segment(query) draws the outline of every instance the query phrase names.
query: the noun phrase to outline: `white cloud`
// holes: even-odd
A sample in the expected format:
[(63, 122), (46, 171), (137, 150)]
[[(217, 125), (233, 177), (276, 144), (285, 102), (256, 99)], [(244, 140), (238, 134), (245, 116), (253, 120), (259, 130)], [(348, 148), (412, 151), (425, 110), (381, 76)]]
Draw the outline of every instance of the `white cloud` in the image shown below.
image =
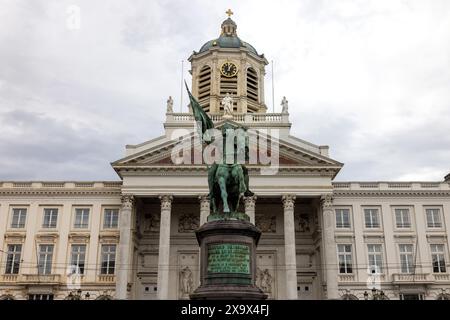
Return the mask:
[[(85, 170), (81, 173), (73, 159), (56, 163), (51, 157), (27, 155), (26, 161), (12, 153), (2, 153), (0, 163), (8, 163), (8, 172), (0, 172), (0, 178), (23, 178), (20, 168), (25, 163), (39, 165), (48, 175), (40, 173), (42, 179), (60, 174), (61, 179), (69, 178), (64, 167), (84, 178), (99, 179), (112, 179), (116, 177), (109, 164), (126, 143), (138, 143), (161, 134), (166, 100), (170, 94), (174, 97), (176, 111), (180, 106), (180, 63), (207, 41), (218, 36), (221, 21), (225, 18), (224, 11), (229, 7), (234, 11), (240, 37), (253, 45), (270, 60), (275, 60), (275, 107), (278, 111), (282, 96), (287, 96), (293, 121), (293, 133), (314, 143), (330, 145), (332, 156), (346, 164), (338, 180), (387, 180), (404, 178), (408, 180), (440, 180), (449, 170), (450, 139), (446, 138), (450, 118), (450, 3), (445, 0), (419, 1), (384, 0), (324, 1), (231, 1), (224, 3), (203, 0), (187, 1), (92, 1), (85, 0), (43, 1), (5, 0), (0, 6), (0, 120), (7, 115), (35, 114), (41, 126), (42, 118), (57, 124), (51, 129), (72, 132), (86, 132), (81, 143), (90, 137), (105, 148), (97, 152), (82, 147), (75, 150), (94, 160), (83, 163)], [(7, 149), (21, 144), (26, 135), (39, 135), (40, 125), (26, 130), (18, 123), (2, 127), (3, 146)], [(71, 4), (81, 8), (81, 28), (73, 31), (67, 28), (67, 8)], [(54, 142), (48, 145), (50, 154), (64, 153), (67, 146)], [(271, 111), (271, 90), (266, 90), (266, 101)], [(265, 88), (270, 88), (271, 75), (268, 67)], [(32, 138), (31, 149), (44, 142)], [(38, 176), (30, 169), (28, 180)], [(185, 77), (189, 80), (188, 68), (185, 62)]]

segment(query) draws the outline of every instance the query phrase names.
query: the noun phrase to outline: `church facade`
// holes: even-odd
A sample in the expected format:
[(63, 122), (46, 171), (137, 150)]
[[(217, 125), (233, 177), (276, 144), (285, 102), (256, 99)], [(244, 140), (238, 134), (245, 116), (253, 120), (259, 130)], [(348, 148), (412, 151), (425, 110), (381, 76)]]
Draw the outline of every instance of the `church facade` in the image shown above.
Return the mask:
[[(266, 161), (247, 164), (252, 194), (243, 198), (242, 209), (262, 232), (256, 255), (257, 285), (273, 299), (450, 299), (449, 241), (450, 237), (450, 174), (441, 181), (403, 182), (341, 182), (334, 181), (343, 165), (329, 156), (329, 146), (319, 146), (291, 135), (288, 102), (284, 98), (282, 113), (268, 113), (264, 98), (265, 57), (237, 36), (237, 24), (229, 17), (222, 23), (220, 36), (208, 42), (190, 56), (193, 94), (219, 129), (224, 123), (244, 127), (273, 141), (262, 146)], [(0, 181), (0, 299), (187, 299), (199, 284), (199, 249), (194, 231), (206, 221), (211, 209), (208, 197), (207, 166), (202, 160), (202, 149), (196, 138), (196, 129), (192, 112), (175, 113), (170, 97), (167, 104), (164, 135), (137, 145), (127, 145), (125, 157), (111, 163), (121, 180), (115, 181), (20, 182), (16, 181)], [(275, 167), (276, 171), (264, 172), (268, 166)], [(225, 96), (231, 103), (223, 103)]]

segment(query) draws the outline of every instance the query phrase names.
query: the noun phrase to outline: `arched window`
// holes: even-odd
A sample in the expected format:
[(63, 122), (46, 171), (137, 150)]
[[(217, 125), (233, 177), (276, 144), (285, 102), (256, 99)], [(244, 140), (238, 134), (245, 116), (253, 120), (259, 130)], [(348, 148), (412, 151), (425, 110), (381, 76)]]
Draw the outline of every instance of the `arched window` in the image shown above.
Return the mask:
[(9, 294), (7, 294), (5, 295), (0, 296), (0, 300), (16, 300), (13, 298), (15, 297)]
[(199, 74), (198, 81), (198, 99), (199, 103), (203, 108), (206, 112), (209, 112), (210, 106), (211, 80), (211, 68), (208, 66), (204, 66), (201, 70)]
[(257, 106), (252, 104), (251, 102), (258, 103), (258, 77), (256, 71), (252, 68), (251, 67), (247, 69), (247, 96), (250, 103), (248, 105), (248, 111), (250, 112), (254, 112), (257, 110)]
[(113, 297), (112, 296), (103, 294), (103, 295), (98, 296), (96, 299), (97, 300), (113, 300)]

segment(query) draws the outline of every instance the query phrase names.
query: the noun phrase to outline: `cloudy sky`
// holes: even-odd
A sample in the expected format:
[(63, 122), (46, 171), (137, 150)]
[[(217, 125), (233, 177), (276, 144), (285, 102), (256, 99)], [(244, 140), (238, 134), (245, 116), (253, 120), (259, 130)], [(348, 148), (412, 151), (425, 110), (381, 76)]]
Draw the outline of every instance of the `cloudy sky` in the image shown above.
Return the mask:
[[(181, 62), (205, 42), (218, 36), (221, 22), (226, 18), (225, 9), (232, 8), (238, 27), (238, 35), (275, 63), (275, 110), (279, 111), (282, 96), (288, 97), (294, 135), (317, 144), (329, 144), (331, 157), (346, 164), (336, 180), (441, 180), (450, 169), (450, 1), (344, 0), (243, 1), (177, 0), (172, 1), (126, 0), (1, 0), (0, 5), (0, 180), (114, 180), (118, 178), (108, 163), (123, 157), (125, 144), (137, 144), (162, 134), (166, 99), (171, 94), (174, 98), (176, 111), (180, 108), (180, 82)], [(266, 102), (272, 110), (271, 90), (267, 90)], [(73, 15), (78, 7), (80, 11), (79, 29)], [(270, 65), (267, 70), (266, 87), (271, 87)], [(184, 76), (190, 82), (186, 66)]]

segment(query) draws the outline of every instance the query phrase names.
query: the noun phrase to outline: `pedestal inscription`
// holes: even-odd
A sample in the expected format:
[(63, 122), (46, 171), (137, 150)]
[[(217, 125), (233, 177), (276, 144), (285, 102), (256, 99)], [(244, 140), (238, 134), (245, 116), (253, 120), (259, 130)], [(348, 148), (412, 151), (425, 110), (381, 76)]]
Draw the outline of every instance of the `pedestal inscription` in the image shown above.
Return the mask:
[(240, 244), (235, 244), (224, 243), (220, 244), (210, 244), (208, 247), (208, 264), (207, 273), (237, 273), (250, 274), (250, 250), (249, 246)]
[(261, 289), (256, 286), (256, 247), (261, 233), (254, 225), (247, 221), (239, 220), (224, 220), (220, 221), (211, 221), (206, 223), (195, 232), (201, 249), (201, 285), (190, 295), (191, 299), (264, 299), (268, 297)]

